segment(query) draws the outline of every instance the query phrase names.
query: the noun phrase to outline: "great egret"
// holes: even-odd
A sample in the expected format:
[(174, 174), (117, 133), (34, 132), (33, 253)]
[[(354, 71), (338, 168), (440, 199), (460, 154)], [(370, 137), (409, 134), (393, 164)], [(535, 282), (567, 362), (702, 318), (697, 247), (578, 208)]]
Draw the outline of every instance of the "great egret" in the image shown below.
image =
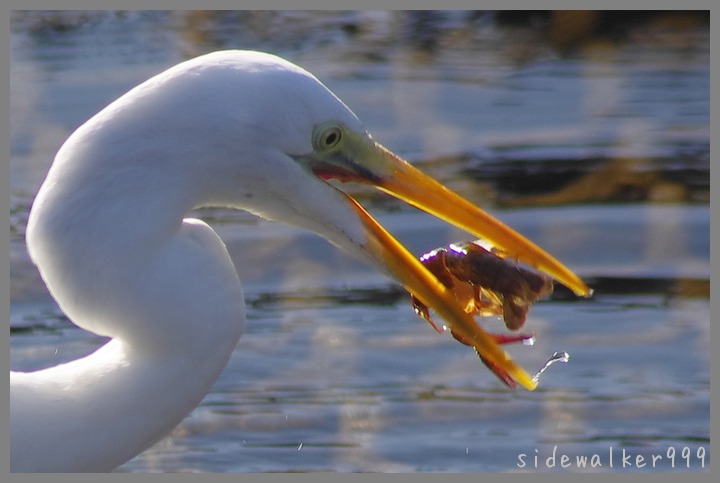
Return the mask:
[(61, 147), (34, 202), (27, 226), (27, 245), (31, 257), (61, 309), (80, 327), (112, 340), (87, 357), (36, 372), (11, 374), (11, 471), (46, 472), (109, 471), (147, 449), (177, 425), (202, 399), (226, 364), (244, 328), (244, 300), (238, 276), (222, 241), (205, 222), (183, 217), (195, 207), (211, 205), (239, 207), (265, 218), (305, 227), (390, 274), (438, 314), (495, 366), (531, 390), (535, 383), (455, 302), (446, 289), (357, 203), (327, 180), (366, 182), (494, 243), (511, 255), (543, 270), (581, 295), (589, 290), (578, 277), (534, 244), (419, 171), (374, 141), (351, 111), (316, 78), (298, 66), (270, 54), (247, 51), (221, 51), (183, 62), (135, 87), (78, 128)]

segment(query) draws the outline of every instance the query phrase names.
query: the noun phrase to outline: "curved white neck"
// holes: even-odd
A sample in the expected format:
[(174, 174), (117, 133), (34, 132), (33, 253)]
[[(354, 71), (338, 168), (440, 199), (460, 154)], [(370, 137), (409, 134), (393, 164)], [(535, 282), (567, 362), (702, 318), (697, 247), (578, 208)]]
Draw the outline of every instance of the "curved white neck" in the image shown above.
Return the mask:
[[(229, 343), (199, 357), (189, 357), (184, 353), (174, 358), (160, 360), (135, 353), (120, 341), (111, 341), (90, 356), (70, 363), (34, 373), (12, 373), (11, 468), (13, 472), (107, 472), (145, 450), (169, 432), (199, 403), (225, 365), (234, 345)], [(23, 404), (19, 406), (13, 403), (21, 400)]]
[[(225, 366), (244, 328), (244, 300), (237, 274), (223, 243), (207, 225), (197, 220), (178, 221), (178, 228), (160, 234), (148, 229), (145, 237), (124, 239), (122, 230), (117, 231), (116, 249), (98, 249), (90, 244), (82, 245), (82, 232), (73, 232), (72, 220), (59, 217), (52, 208), (58, 204), (49, 203), (35, 214), (34, 255), (48, 287), (62, 308), (76, 324), (99, 334), (111, 336), (113, 340), (89, 356), (66, 364), (35, 372), (11, 374), (11, 468), (13, 472), (32, 471), (109, 471), (143, 451), (169, 432), (201, 401)], [(102, 243), (105, 239), (98, 237), (92, 243)]]

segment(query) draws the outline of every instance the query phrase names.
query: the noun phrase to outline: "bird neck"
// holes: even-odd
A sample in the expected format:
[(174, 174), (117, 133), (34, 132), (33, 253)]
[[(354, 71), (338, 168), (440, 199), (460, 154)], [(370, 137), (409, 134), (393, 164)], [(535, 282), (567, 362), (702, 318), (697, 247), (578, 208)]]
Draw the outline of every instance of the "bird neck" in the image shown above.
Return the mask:
[[(147, 353), (139, 353), (120, 341), (113, 340), (88, 357), (42, 371), (11, 374), (11, 440), (13, 445), (11, 459), (11, 471), (96, 472), (109, 471), (145, 450), (170, 431), (199, 403), (225, 365), (232, 349), (228, 343), (225, 347), (215, 347), (215, 357), (190, 357), (184, 353), (172, 358), (159, 358)], [(37, 424), (38, 415), (42, 415), (42, 425)]]
[[(65, 237), (74, 235), (45, 226), (47, 213), (38, 215), (32, 241), (37, 264), (48, 287), (66, 314), (79, 326), (98, 334), (113, 337), (110, 342), (85, 358), (40, 371), (12, 375), (11, 430), (13, 471), (108, 471), (143, 451), (170, 431), (198, 404), (226, 365), (244, 329), (244, 300), (237, 274), (223, 243), (211, 228), (199, 220), (184, 220), (173, 234), (149, 241), (139, 240), (134, 251), (117, 243), (118, 249), (101, 250), (89, 245), (86, 251), (65, 243)], [(38, 415), (43, 415), (42, 428), (37, 425)]]
[(227, 363), (244, 328), (244, 300), (238, 276), (222, 241), (210, 227), (198, 220), (181, 218), (191, 200), (154, 191), (152, 178), (141, 179), (130, 194), (121, 191), (133, 185), (118, 172), (113, 184), (106, 181), (106, 175), (87, 180), (78, 173), (62, 181), (68, 170), (51, 173), (37, 196), (28, 225), (28, 248), (49, 290), (67, 316), (80, 327), (113, 340), (86, 358), (44, 370), (11, 375), (12, 471), (107, 471), (141, 452), (167, 433), (200, 402)]

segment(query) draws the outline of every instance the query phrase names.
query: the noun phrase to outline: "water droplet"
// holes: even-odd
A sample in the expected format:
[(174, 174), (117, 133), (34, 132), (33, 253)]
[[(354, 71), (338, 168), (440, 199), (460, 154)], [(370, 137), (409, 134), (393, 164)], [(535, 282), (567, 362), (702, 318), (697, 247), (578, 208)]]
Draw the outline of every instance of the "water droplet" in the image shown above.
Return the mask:
[(537, 383), (541, 374), (546, 371), (548, 367), (556, 362), (568, 362), (570, 355), (566, 352), (555, 352), (548, 360), (544, 365), (533, 377), (533, 381)]

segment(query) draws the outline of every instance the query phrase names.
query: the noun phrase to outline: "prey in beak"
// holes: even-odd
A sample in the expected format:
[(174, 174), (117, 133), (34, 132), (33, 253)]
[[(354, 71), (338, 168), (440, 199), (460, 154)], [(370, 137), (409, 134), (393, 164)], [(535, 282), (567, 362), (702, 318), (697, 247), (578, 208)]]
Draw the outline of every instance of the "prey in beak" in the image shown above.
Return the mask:
[[(417, 169), (373, 140), (369, 135), (351, 130), (341, 123), (329, 122), (316, 126), (313, 136), (313, 153), (305, 159), (314, 174), (324, 180), (354, 181), (369, 184), (409, 204), (483, 239), (509, 259), (524, 263), (558, 281), (580, 296), (589, 297), (592, 291), (578, 276), (541, 248), (511, 228)], [(529, 390), (535, 389), (538, 383), (502, 349), (501, 344), (517, 340), (523, 337), (505, 339), (486, 332), (456, 297), (452, 290), (380, 225), (357, 201), (344, 193), (345, 198), (360, 219), (367, 234), (365, 250), (369, 253), (424, 306), (433, 309), (458, 340), (473, 347), (479, 356), (494, 373), (509, 386), (521, 385)]]

